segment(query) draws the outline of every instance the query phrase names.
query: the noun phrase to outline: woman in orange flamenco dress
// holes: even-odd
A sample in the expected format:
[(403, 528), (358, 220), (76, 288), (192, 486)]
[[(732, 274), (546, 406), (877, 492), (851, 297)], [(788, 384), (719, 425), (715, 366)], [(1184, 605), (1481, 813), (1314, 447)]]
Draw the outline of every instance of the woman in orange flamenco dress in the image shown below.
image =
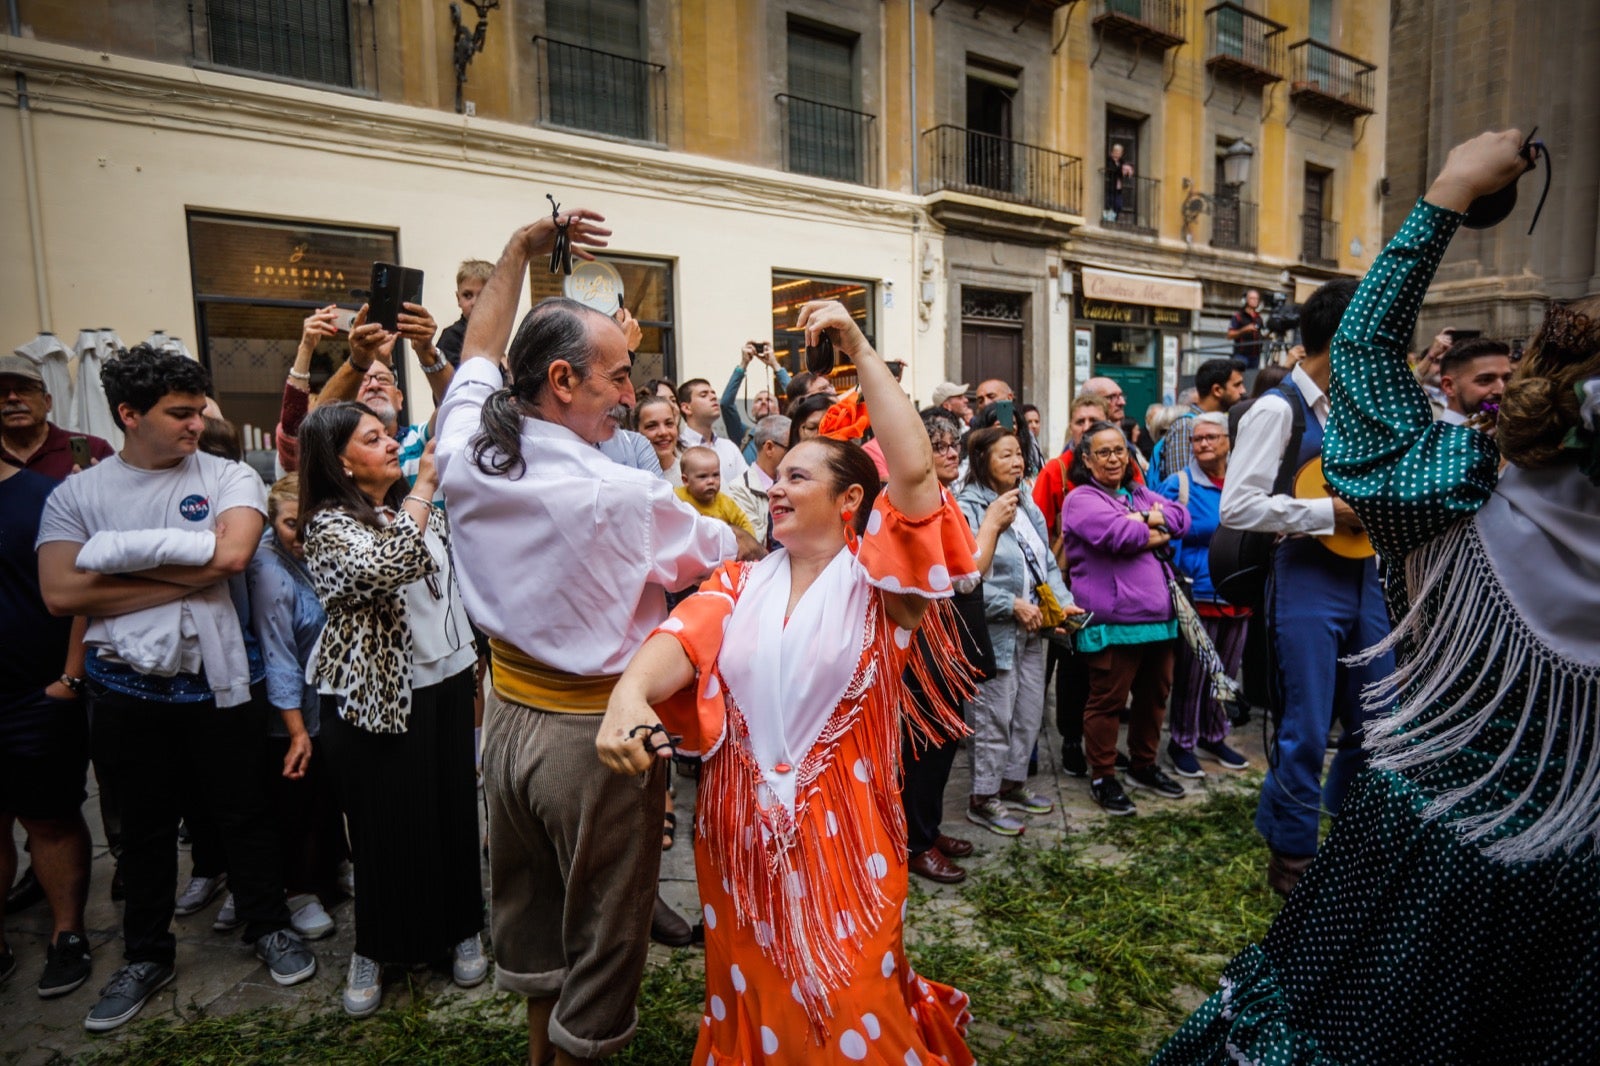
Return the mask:
[(902, 945), (908, 865), (898, 779), (903, 715), (914, 730), (965, 731), (948, 705), (918, 713), (901, 680), (923, 625), (956, 692), (970, 690), (946, 601), (956, 585), (977, 581), (970, 528), (936, 478), (929, 439), (915, 410), (841, 304), (815, 301), (801, 309), (798, 325), (812, 344), (826, 331), (837, 349), (853, 360), (891, 476), (883, 492), (873, 463), (859, 447), (821, 436), (788, 451), (769, 494), (774, 538), (784, 546), (757, 563), (726, 563), (645, 642), (614, 690), (597, 742), (602, 761), (618, 773), (643, 774), (668, 748), (662, 730), (677, 737), (678, 752), (703, 759), (695, 822), (695, 852), (706, 934), (706, 1009), (692, 1066), (862, 1062), (899, 1066), (967, 1066), (974, 1061), (963, 1037), (969, 1018), (966, 994), (913, 973)]

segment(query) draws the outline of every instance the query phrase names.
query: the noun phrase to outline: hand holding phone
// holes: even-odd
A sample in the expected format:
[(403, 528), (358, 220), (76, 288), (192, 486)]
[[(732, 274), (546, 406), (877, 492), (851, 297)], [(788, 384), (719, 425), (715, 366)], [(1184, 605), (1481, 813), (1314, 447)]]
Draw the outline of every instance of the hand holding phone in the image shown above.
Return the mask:
[(382, 262), (375, 262), (372, 269), (370, 306), (368, 321), (381, 325), (386, 332), (394, 333), (399, 331), (399, 317), (406, 303), (422, 304), (423, 271)]
[(82, 436), (74, 436), (69, 439), (69, 446), (74, 465), (80, 473), (87, 470), (96, 463), (92, 456), (88, 439)]

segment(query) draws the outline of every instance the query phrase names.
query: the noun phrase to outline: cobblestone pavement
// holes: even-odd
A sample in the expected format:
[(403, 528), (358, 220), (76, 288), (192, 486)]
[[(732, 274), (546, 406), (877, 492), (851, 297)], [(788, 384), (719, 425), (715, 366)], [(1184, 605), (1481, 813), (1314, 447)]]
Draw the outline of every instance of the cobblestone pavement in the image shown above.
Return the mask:
[[(5, 936), (18, 961), (17, 971), (0, 989), (0, 1062), (8, 1066), (34, 1066), (76, 1056), (137, 1035), (137, 1022), (113, 1034), (90, 1035), (81, 1024), (99, 989), (121, 962), (120, 906), (109, 899), (112, 865), (90, 776), (91, 795), (85, 806), (94, 844), (87, 926), (95, 960), (92, 978), (75, 993), (53, 1000), (39, 1000), (35, 990), (50, 932), (49, 910), (43, 903), (5, 919)], [(214, 932), (211, 925), (223, 894), (197, 914), (177, 919), (177, 979), (149, 1002), (139, 1018), (184, 1017), (197, 1010), (224, 1015), (265, 1005), (310, 1012), (337, 1009), (354, 939), (351, 903), (345, 901), (330, 910), (339, 925), (336, 934), (313, 944), (320, 966), (313, 979), (287, 990), (274, 984), (252, 952), (233, 935)], [(1030, 817), (1022, 845), (1046, 847), (1103, 816), (1089, 798), (1087, 780), (1064, 775), (1059, 766), (1059, 739), (1048, 721), (1039, 743), (1039, 770), (1032, 787), (1058, 800), (1054, 814)], [(677, 845), (663, 856), (661, 892), (665, 899), (693, 921), (698, 911), (690, 834), (694, 784), (679, 777), (676, 800), (680, 829)], [(967, 757), (959, 755), (946, 794), (945, 832), (975, 841), (976, 852), (962, 863), (976, 876), (1013, 843), (967, 822), (963, 815), (969, 774)], [(1227, 786), (1238, 777), (1207, 762), (1208, 778), (1183, 782), (1191, 795), (1185, 800), (1164, 800), (1144, 791), (1135, 795), (1142, 809), (1168, 809), (1198, 802), (1208, 789)], [(386, 981), (385, 1004), (401, 1003), (414, 993), (451, 988), (447, 966)], [(1265, 769), (1259, 716), (1230, 742), (1250, 757), (1253, 770)], [(933, 897), (954, 896), (961, 888), (917, 881), (920, 888)], [(189, 871), (187, 848), (180, 846), (179, 875), (186, 882)], [(464, 995), (474, 998), (494, 993), (492, 980)], [(19, 869), (27, 865), (18, 828)]]

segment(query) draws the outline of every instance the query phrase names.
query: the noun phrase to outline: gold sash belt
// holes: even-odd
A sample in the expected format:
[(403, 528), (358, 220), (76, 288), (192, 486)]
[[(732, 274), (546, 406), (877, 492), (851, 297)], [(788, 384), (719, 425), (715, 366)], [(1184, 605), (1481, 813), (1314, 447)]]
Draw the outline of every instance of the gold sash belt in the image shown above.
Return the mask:
[(611, 693), (620, 675), (587, 676), (571, 674), (527, 656), (509, 644), (490, 638), (492, 678), (495, 691), (503, 700), (551, 712), (577, 714), (600, 714), (605, 711)]

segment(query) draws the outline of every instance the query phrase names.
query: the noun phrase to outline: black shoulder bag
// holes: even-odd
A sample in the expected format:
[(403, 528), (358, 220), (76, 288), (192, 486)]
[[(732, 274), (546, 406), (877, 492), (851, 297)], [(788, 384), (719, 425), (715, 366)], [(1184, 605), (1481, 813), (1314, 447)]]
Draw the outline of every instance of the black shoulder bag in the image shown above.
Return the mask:
[[(1273, 554), (1279, 535), (1275, 533), (1240, 530), (1220, 525), (1211, 538), (1208, 556), (1210, 575), (1217, 594), (1234, 606), (1258, 610), (1264, 605), (1266, 582), (1272, 566)], [(1303, 400), (1293, 383), (1286, 380), (1277, 390), (1289, 403), (1293, 420), (1289, 440), (1282, 456), (1273, 488), (1273, 495), (1291, 495), (1297, 460), (1306, 428)]]

